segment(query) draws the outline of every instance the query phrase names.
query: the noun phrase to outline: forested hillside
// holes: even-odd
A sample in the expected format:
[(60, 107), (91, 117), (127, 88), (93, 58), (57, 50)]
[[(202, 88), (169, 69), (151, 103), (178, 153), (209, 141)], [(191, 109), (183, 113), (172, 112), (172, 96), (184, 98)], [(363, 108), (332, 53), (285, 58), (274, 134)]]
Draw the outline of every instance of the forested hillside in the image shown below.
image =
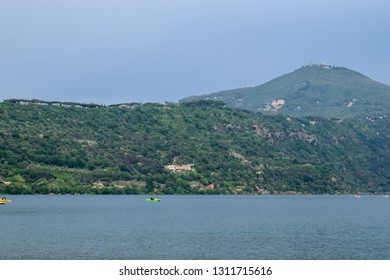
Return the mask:
[(358, 192), (385, 193), (390, 191), (390, 161), (389, 120), (387, 115), (346, 120), (330, 120), (319, 117), (293, 118), (285, 116), (266, 116), (259, 113), (229, 108), (222, 103), (207, 101), (192, 102), (184, 104), (125, 104), (121, 106), (66, 106), (49, 104), (41, 105), (25, 102), (21, 104), (14, 100), (0, 103), (0, 193), (125, 193), (129, 194), (146, 193), (240, 193), (332, 193), (354, 193)]

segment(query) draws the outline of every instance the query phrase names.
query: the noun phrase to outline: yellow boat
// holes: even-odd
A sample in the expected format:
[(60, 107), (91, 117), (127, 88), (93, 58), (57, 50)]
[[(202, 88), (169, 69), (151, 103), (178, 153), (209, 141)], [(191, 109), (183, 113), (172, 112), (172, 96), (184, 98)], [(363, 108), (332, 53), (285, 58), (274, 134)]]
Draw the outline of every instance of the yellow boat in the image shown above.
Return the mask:
[(10, 202), (13, 200), (4, 199), (0, 199), (0, 205), (3, 204), (5, 204)]

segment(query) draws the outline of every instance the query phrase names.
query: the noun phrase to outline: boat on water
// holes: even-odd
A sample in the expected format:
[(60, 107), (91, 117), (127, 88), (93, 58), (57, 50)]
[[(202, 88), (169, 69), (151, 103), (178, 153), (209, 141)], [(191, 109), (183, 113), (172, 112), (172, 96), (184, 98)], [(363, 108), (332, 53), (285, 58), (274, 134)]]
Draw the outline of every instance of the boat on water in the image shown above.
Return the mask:
[(152, 198), (148, 198), (147, 197), (146, 202), (160, 202), (160, 199), (151, 197)]
[(3, 205), (7, 203), (9, 203), (13, 200), (9, 200), (5, 198), (0, 198), (0, 205)]

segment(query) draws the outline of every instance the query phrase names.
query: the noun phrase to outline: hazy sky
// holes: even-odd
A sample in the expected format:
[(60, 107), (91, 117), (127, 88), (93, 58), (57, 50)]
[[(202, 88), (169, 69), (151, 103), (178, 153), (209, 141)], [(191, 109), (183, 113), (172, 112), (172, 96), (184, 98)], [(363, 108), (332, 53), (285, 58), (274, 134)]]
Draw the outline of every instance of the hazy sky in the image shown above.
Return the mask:
[(255, 86), (278, 76), (292, 71), (307, 63), (327, 63), (350, 68), (386, 84), (390, 84), (390, 0), (235, 0), (29, 0), (0, 0), (0, 100), (11, 98), (34, 98), (51, 100), (106, 104), (125, 102), (152, 102), (175, 101), (188, 96), (247, 86)]

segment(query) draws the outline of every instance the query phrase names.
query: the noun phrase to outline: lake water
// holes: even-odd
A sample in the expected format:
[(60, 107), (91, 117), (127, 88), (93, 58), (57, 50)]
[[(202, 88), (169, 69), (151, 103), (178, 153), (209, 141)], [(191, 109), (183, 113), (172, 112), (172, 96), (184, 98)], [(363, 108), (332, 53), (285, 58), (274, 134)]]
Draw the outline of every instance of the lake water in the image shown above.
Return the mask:
[(133, 259), (167, 259), (176, 260), (199, 259), (295, 259), (303, 260), (312, 259), (390, 259), (390, 198), (379, 196), (364, 196), (357, 198), (350, 196), (177, 196), (157, 196), (162, 199), (160, 203), (145, 203), (146, 196), (37, 196), (8, 196), (13, 202), (0, 206), (0, 259)]

